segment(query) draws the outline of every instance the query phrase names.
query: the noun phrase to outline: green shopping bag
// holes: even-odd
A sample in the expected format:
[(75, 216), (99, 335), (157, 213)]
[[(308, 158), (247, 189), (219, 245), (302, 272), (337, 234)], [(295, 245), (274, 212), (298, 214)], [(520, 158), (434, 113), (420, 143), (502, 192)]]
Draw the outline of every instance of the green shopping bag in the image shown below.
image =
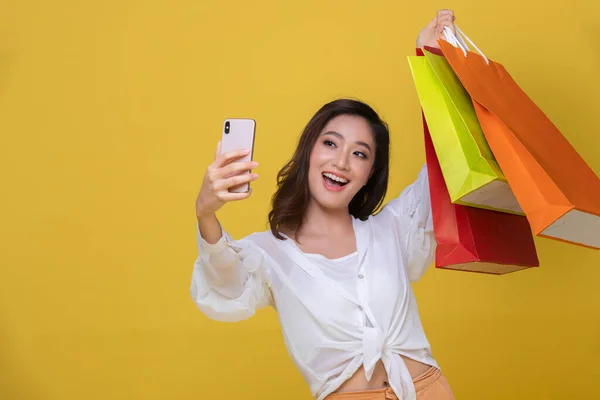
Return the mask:
[(478, 121), (471, 98), (462, 85), (445, 58), (424, 50), (425, 57), (415, 56), (408, 57), (416, 89), (448, 190), (453, 203), (515, 214), (523, 215), (523, 212), (489, 147)]

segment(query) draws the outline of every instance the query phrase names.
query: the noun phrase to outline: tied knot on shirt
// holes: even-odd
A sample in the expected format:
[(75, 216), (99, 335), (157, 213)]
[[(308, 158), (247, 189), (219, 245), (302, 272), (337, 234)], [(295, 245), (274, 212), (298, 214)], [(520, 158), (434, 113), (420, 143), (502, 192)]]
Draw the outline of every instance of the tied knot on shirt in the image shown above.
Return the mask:
[(363, 361), (365, 372), (365, 376), (368, 382), (372, 377), (376, 363), (381, 359), (383, 355), (387, 350), (388, 346), (387, 346), (385, 334), (376, 328), (370, 327), (364, 327), (363, 332)]

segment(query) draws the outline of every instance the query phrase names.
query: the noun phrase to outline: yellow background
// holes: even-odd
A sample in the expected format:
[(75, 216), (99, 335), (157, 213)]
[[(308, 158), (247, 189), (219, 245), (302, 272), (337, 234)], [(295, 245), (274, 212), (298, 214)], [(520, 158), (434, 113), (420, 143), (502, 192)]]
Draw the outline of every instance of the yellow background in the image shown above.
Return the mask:
[[(456, 10), (459, 25), (491, 59), (500, 60), (599, 174), (600, 125), (598, 121), (600, 42), (599, 7), (594, 0), (485, 2), (480, 0), (434, 1), (229, 1), (155, 0), (53, 1), (3, 0), (0, 15), (0, 112), (2, 191), (0, 307), (0, 399), (310, 399), (308, 389), (286, 354), (275, 313), (269, 309), (237, 325), (210, 321), (197, 311), (188, 292), (191, 272), (196, 255), (194, 201), (226, 117), (251, 117), (257, 120), (256, 158), (261, 164), (253, 198), (223, 208), (219, 218), (236, 238), (264, 228), (277, 171), (291, 154), (302, 127), (323, 103), (339, 96), (357, 97), (371, 103), (391, 125), (393, 166), (389, 197), (412, 181), (424, 160), (420, 111), (406, 56), (414, 54), (415, 36), (440, 7)], [(600, 253), (545, 239), (537, 239), (541, 268), (498, 277), (431, 269), (415, 287), (421, 315), (435, 354), (459, 399), (545, 399), (592, 398), (600, 378)]]

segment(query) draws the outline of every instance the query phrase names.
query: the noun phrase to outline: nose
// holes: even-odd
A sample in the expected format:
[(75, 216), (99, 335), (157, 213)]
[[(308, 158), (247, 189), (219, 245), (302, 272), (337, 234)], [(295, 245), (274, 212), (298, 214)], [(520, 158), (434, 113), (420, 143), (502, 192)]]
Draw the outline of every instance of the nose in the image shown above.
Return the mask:
[(340, 170), (347, 170), (348, 168), (348, 156), (345, 151), (339, 151), (336, 155), (335, 159), (334, 160), (334, 166)]

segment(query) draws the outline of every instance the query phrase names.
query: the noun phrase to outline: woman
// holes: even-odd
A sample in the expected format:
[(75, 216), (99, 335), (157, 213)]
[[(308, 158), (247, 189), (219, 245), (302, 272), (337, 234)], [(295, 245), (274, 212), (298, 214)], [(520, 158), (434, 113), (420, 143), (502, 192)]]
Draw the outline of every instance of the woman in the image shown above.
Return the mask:
[[(249, 153), (240, 151), (218, 156), (208, 168), (196, 203), (199, 255), (194, 268), (191, 290), (196, 306), (209, 317), (223, 321), (236, 321), (251, 317), (258, 308), (270, 305), (277, 309), (288, 351), (318, 400), (371, 399), (453, 399), (453, 395), (431, 352), (421, 324), (410, 282), (417, 280), (432, 262), (436, 244), (432, 230), (427, 173), (424, 165), (416, 181), (374, 215), (386, 195), (388, 179), (389, 137), (387, 126), (370, 107), (360, 102), (342, 99), (324, 105), (305, 127), (294, 155), (278, 174), (278, 187), (269, 216), (270, 230), (254, 234), (235, 242), (222, 228), (214, 213), (227, 202), (247, 198), (251, 193), (232, 193), (227, 189), (257, 179), (257, 174), (234, 175), (239, 172), (255, 168), (258, 164), (235, 161)], [(446, 25), (454, 29), (452, 11), (442, 10), (417, 38), (417, 47), (436, 47)]]

